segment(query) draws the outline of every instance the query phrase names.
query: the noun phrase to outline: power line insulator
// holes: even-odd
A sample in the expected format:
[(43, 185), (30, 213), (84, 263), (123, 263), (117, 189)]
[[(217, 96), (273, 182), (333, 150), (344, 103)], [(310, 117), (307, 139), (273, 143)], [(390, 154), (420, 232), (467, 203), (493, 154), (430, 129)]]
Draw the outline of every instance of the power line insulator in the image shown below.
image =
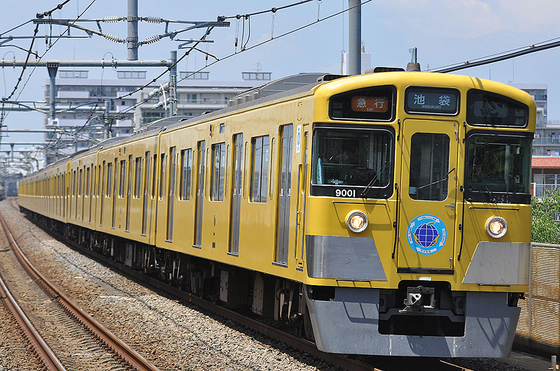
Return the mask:
[(154, 17), (144, 17), (140, 20), (150, 23), (163, 23), (166, 21), (162, 18)]
[(111, 41), (118, 43), (126, 43), (126, 40), (124, 40), (116, 36), (109, 34), (105, 34), (105, 32), (102, 36)]

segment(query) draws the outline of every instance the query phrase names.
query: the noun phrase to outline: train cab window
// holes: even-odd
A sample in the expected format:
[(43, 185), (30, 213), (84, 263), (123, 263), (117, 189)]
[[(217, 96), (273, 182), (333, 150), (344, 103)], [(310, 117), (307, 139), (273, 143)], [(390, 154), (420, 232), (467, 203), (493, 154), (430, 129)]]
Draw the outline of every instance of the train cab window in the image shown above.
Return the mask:
[(192, 161), (192, 149), (185, 149), (181, 151), (181, 159), (180, 188), (179, 193), (180, 191), (179, 200), (189, 200), (191, 191), (191, 183)]
[(252, 138), (252, 159), (251, 182), (251, 200), (254, 202), (266, 203), (267, 198), (268, 166), (269, 162), (269, 137), (267, 136), (258, 137)]
[(348, 197), (387, 198), (392, 195), (393, 161), (394, 133), (392, 129), (378, 126), (360, 125), (347, 125), (315, 124), (312, 149), (312, 180), (311, 195), (317, 196)]
[(465, 178), (465, 198), (470, 201), (531, 204), (530, 181), (531, 175), (531, 144), (533, 139), (531, 135), (508, 135), (504, 133), (496, 134), (485, 132), (475, 132), (467, 138), (467, 158)]
[(445, 134), (423, 133), (417, 133), (412, 136), (411, 143), (410, 166), (409, 194), (412, 199), (419, 200), (441, 201), (446, 199), (448, 194), (449, 150), (449, 137)]
[(222, 201), (224, 194), (225, 172), (225, 152), (226, 148), (225, 143), (220, 143), (212, 145), (212, 166), (211, 189), (211, 200), (216, 201)]

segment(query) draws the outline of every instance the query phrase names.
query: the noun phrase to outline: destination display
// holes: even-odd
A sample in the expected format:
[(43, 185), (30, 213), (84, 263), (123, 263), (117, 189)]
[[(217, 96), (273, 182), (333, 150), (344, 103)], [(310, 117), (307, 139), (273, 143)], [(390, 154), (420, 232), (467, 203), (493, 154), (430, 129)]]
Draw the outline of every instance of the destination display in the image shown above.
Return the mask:
[(405, 107), (407, 112), (412, 113), (443, 114), (448, 115), (454, 115), (458, 114), (459, 108), (459, 91), (452, 89), (441, 89), (415, 87), (406, 89)]
[(507, 97), (479, 90), (472, 89), (467, 96), (467, 122), (472, 125), (489, 126), (501, 126), (524, 127), (528, 124), (529, 116), (529, 109), (526, 105)]
[(395, 107), (394, 101), (395, 93), (395, 88), (392, 86), (380, 86), (378, 87), (372, 87), (354, 90), (335, 95), (329, 100), (329, 114), (332, 119), (339, 120), (354, 120), (377, 121), (389, 121), (394, 117)]
[(352, 110), (356, 112), (380, 112), (385, 113), (389, 108), (388, 99), (384, 97), (374, 97), (360, 96), (356, 96), (352, 98)]

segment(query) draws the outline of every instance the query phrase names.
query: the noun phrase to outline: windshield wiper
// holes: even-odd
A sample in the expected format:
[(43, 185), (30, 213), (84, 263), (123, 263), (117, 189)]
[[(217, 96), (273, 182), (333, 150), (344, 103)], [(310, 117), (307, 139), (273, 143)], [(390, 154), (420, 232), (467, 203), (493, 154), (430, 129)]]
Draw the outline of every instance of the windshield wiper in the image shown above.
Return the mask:
[(480, 166), (477, 166), (473, 164), (473, 168), (477, 171), (477, 173), (482, 181), (483, 184), (486, 189), (486, 193), (489, 197), (489, 202), (494, 203), (496, 202), (496, 198), (488, 185), (488, 183), (486, 180), (486, 178), (480, 168)]
[(455, 167), (454, 167), (450, 170), (440, 179), (431, 183), (417, 187), (416, 190), (417, 191), (424, 188), (429, 187), (444, 181), (448, 179), (449, 174), (455, 170)]
[(379, 179), (383, 172), (388, 166), (390, 164), (386, 163), (379, 171), (375, 173), (375, 174), (367, 185), (361, 193), (361, 195), (362, 197), (366, 195), (371, 188), (372, 188), (374, 183)]

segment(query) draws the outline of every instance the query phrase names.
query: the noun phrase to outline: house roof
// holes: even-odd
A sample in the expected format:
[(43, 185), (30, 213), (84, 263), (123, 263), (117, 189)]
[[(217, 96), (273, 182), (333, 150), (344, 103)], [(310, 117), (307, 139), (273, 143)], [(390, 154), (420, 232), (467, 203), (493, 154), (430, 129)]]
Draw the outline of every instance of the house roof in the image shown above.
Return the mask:
[(560, 157), (556, 156), (545, 156), (541, 157), (537, 156), (533, 156), (532, 159), (532, 168), (535, 169), (560, 169)]

